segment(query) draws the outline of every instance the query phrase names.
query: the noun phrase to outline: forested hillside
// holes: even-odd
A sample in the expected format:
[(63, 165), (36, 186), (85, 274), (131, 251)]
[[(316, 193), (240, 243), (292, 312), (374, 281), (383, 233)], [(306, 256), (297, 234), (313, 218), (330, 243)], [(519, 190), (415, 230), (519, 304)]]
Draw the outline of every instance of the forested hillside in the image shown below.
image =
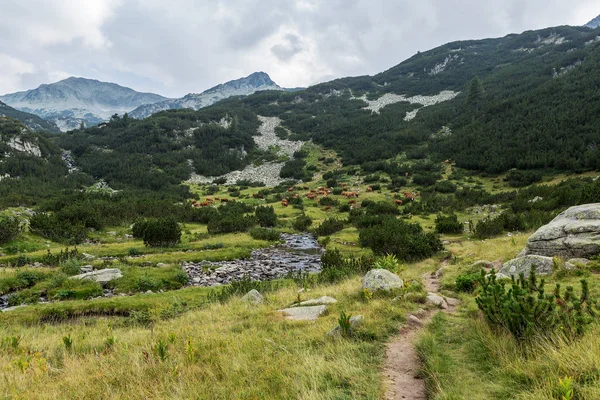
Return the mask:
[(421, 53), (378, 75), (341, 79), (293, 92), (266, 91), (245, 97), (233, 97), (199, 111), (173, 110), (159, 113), (140, 121), (127, 117), (114, 117), (107, 123), (90, 129), (78, 130), (54, 139), (61, 148), (70, 150), (79, 170), (93, 179), (104, 179), (113, 187), (161, 190), (186, 180), (194, 172), (201, 175), (218, 176), (267, 159), (267, 154), (256, 148), (252, 136), (257, 135), (258, 116), (279, 117), (283, 123), (277, 134), (292, 140), (311, 140), (339, 153), (345, 165), (358, 164), (369, 170), (369, 164), (405, 154), (410, 159), (452, 160), (458, 167), (492, 173), (502, 173), (512, 168), (540, 170), (571, 171), (593, 170), (599, 167), (600, 120), (600, 31), (582, 27), (557, 27), (494, 39), (455, 42)]
[(36, 115), (25, 112), (20, 111), (13, 108), (9, 106), (4, 103), (0, 102), (0, 116), (10, 117), (19, 121), (20, 121), (30, 129), (36, 131), (47, 131), (51, 132), (56, 133), (60, 132), (57, 126), (51, 122), (44, 120)]

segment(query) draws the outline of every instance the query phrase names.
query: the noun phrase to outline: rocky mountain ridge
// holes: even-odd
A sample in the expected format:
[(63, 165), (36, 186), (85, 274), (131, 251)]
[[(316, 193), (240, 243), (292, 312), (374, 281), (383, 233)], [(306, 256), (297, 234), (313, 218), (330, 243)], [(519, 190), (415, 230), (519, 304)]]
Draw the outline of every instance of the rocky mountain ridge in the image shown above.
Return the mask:
[(55, 83), (41, 85), (36, 89), (13, 93), (0, 96), (1, 101), (18, 110), (36, 115), (55, 124), (62, 132), (78, 128), (82, 122), (87, 126), (94, 125), (106, 121), (114, 114), (122, 114), (142, 105), (166, 100), (168, 98), (152, 93), (143, 93), (112, 83), (103, 82), (91, 79), (72, 77)]
[(246, 96), (259, 91), (272, 90), (283, 91), (284, 89), (278, 85), (264, 72), (256, 72), (248, 76), (218, 85), (201, 93), (191, 93), (179, 99), (172, 99), (150, 104), (143, 105), (130, 112), (129, 116), (139, 119), (145, 118), (157, 112), (173, 109), (184, 109), (184, 108), (196, 110), (209, 106), (221, 100), (234, 96)]
[(585, 25), (586, 27), (594, 29), (600, 26), (600, 15), (593, 19)]

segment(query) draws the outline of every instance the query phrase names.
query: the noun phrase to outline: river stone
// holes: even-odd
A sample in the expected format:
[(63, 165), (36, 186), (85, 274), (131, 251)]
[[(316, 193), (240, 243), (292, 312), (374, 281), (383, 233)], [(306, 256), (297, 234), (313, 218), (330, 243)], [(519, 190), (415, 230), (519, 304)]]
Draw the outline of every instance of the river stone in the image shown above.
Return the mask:
[(519, 276), (522, 272), (527, 278), (529, 275), (531, 270), (531, 266), (535, 264), (537, 274), (543, 275), (553, 273), (554, 263), (553, 259), (554, 258), (536, 255), (528, 255), (505, 262), (498, 275), (502, 274), (506, 276), (513, 276), (511, 275)]
[(252, 289), (252, 290), (242, 297), (241, 300), (248, 303), (252, 305), (258, 305), (263, 303), (264, 302), (264, 298), (256, 289)]
[(429, 292), (426, 299), (427, 303), (440, 307), (443, 309), (447, 309), (448, 305), (445, 299), (441, 296), (437, 294)]
[[(361, 314), (356, 316), (352, 316), (349, 321), (351, 330), (355, 329), (362, 324), (364, 318)], [(329, 336), (336, 336), (340, 334), (340, 328), (339, 324), (332, 329), (326, 334)]]
[(316, 320), (320, 315), (324, 313), (327, 307), (326, 305), (318, 305), (320, 306), (298, 307), (289, 308), (278, 310), (278, 311), (286, 315), (286, 320), (303, 321), (309, 321)]
[(572, 207), (560, 214), (548, 224), (541, 227), (529, 238), (525, 250), (526, 254), (540, 255), (548, 257), (559, 256), (566, 259), (571, 258), (587, 258), (600, 253), (600, 202)]
[(383, 290), (388, 291), (392, 289), (403, 288), (403, 280), (396, 275), (389, 271), (384, 269), (373, 269), (366, 274), (362, 279), (362, 285), (363, 289), (368, 289), (374, 292), (376, 291)]
[(323, 305), (327, 305), (337, 303), (337, 299), (327, 296), (323, 296), (321, 297), (316, 299), (312, 299), (304, 301), (298, 304), (294, 305), (294, 307), (299, 306), (308, 306)]
[(70, 279), (86, 279), (95, 281), (99, 283), (103, 286), (110, 282), (123, 276), (121, 270), (117, 268), (111, 269), (104, 269), (96, 271), (81, 274), (70, 277)]

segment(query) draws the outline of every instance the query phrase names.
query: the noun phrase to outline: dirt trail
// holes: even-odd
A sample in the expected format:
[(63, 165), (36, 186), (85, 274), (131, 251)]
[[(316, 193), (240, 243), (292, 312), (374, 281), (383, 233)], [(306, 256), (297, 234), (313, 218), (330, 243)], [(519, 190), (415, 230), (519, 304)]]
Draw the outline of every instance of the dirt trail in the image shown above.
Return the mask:
[[(430, 310), (414, 316), (410, 316), (407, 325), (403, 326), (398, 335), (388, 345), (386, 352), (386, 359), (384, 368), (384, 372), (387, 382), (386, 400), (426, 400), (425, 382), (419, 375), (420, 363), (414, 346), (416, 337), (425, 324), (429, 322), (436, 311)], [(423, 277), (424, 285), (427, 292), (438, 293), (440, 283), (438, 276), (427, 273)], [(456, 307), (456, 302), (448, 303), (448, 308), (443, 310), (445, 312), (453, 312)]]

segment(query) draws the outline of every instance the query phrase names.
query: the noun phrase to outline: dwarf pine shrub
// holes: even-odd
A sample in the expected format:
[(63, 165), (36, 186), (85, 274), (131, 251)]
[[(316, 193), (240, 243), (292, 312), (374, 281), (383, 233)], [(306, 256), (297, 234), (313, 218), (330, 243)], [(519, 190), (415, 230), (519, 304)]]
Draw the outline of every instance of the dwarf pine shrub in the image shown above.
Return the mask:
[(506, 289), (504, 282), (498, 282), (494, 273), (486, 277), (485, 270), (481, 272), (481, 284), (482, 290), (476, 299), (477, 305), (491, 325), (507, 331), (519, 342), (527, 342), (536, 337), (547, 336), (558, 333), (562, 335), (569, 340), (581, 335), (584, 331), (585, 327), (596, 319), (598, 310), (597, 303), (590, 298), (587, 280), (581, 280), (581, 295), (575, 295), (573, 287), (569, 286), (562, 293), (560, 284), (557, 284), (553, 292), (549, 294), (544, 291), (544, 279), (538, 282), (534, 265), (529, 276), (526, 280), (523, 273), (516, 279), (512, 277), (510, 288)]

